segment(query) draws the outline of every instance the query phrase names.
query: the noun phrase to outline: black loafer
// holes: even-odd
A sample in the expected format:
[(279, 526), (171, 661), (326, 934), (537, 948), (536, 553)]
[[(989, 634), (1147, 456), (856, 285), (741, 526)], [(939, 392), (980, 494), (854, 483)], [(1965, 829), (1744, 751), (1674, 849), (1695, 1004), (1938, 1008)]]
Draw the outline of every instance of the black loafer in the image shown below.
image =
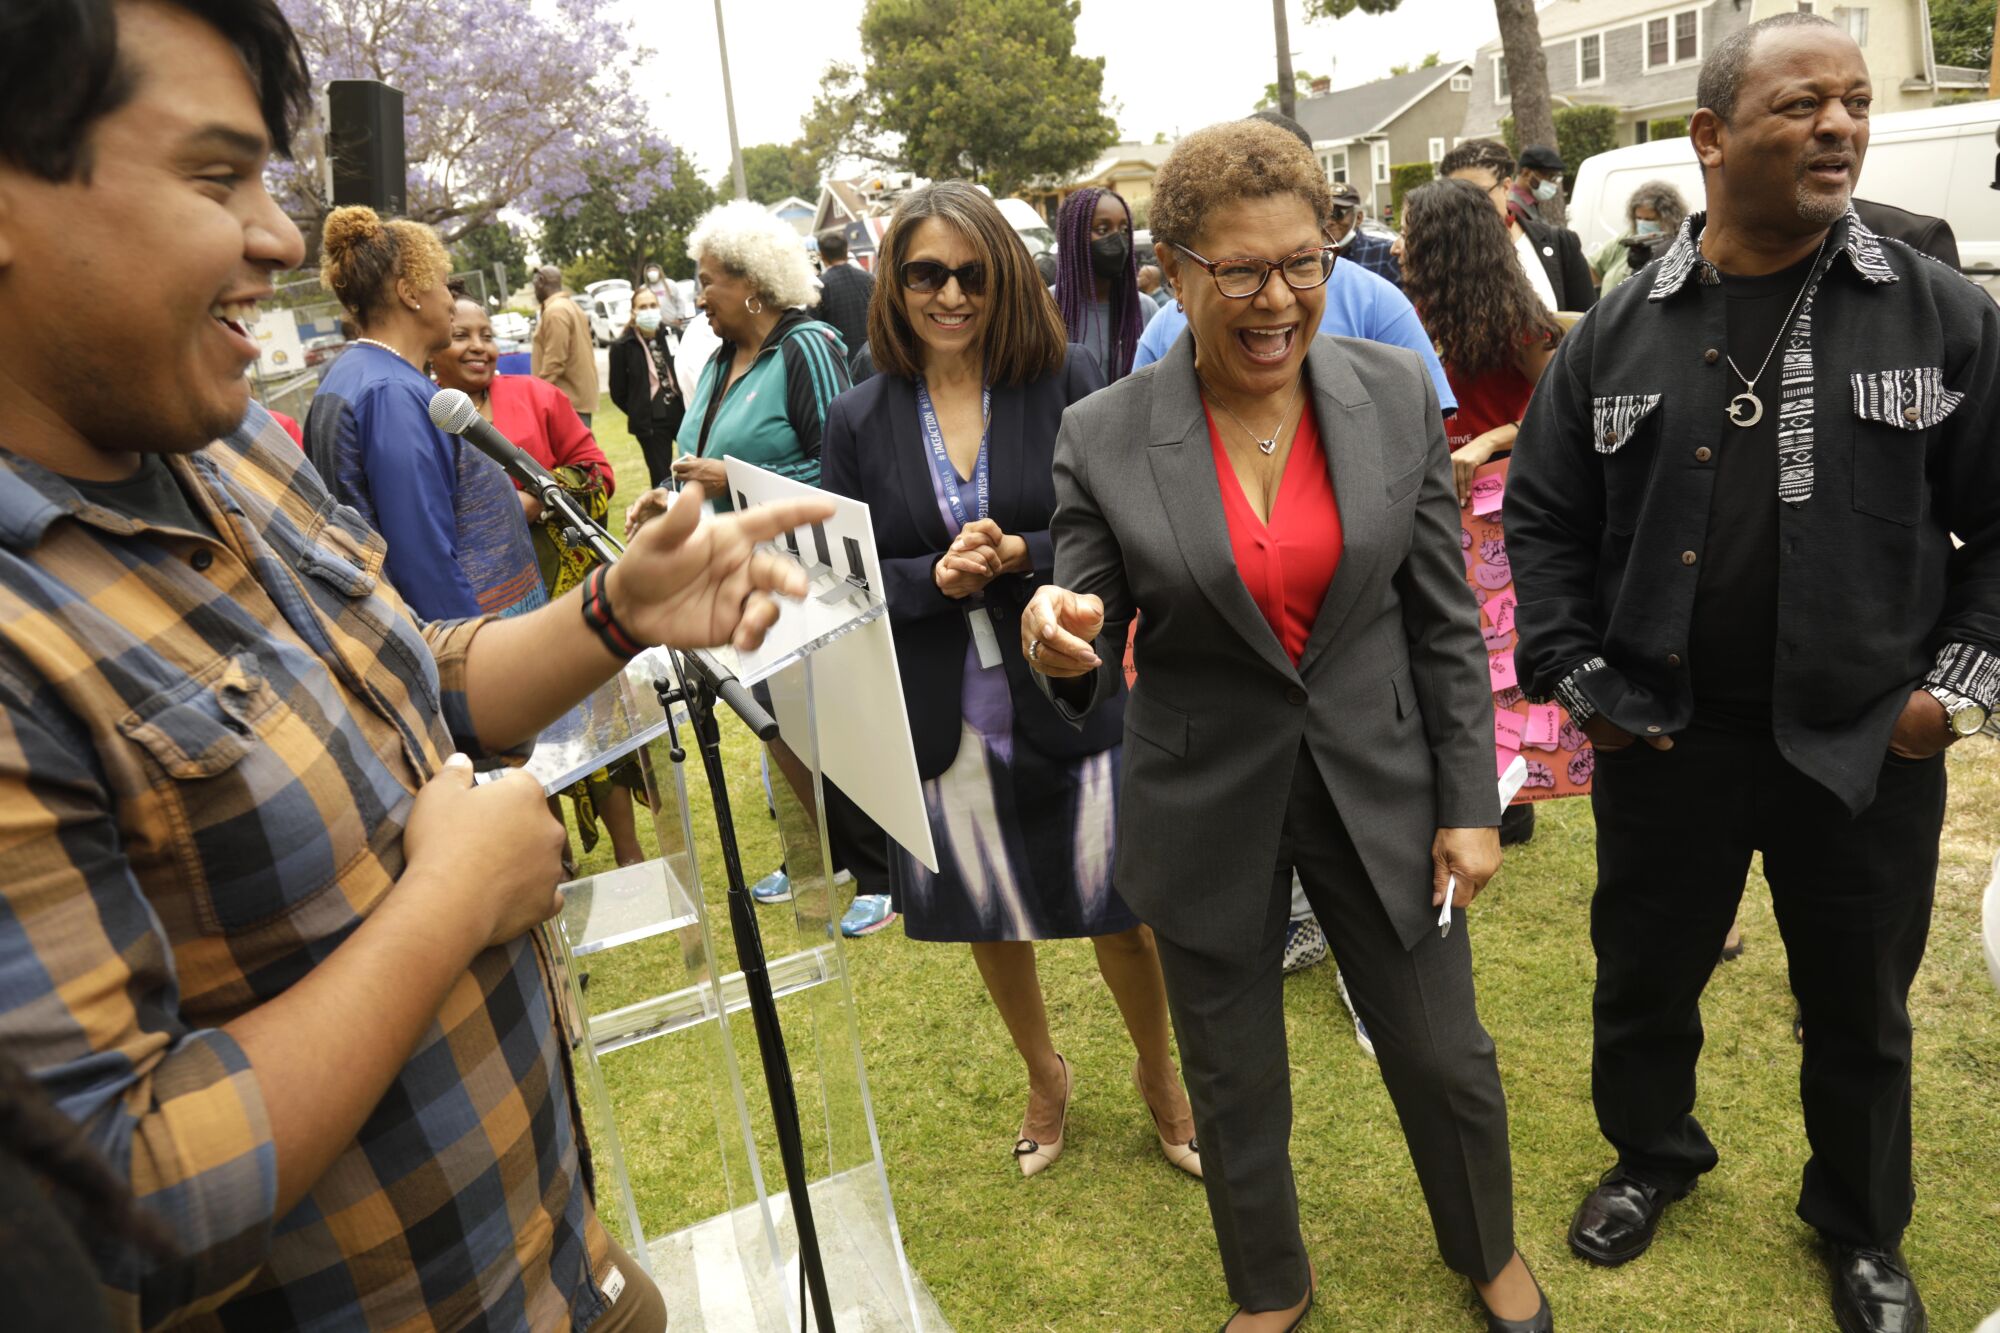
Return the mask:
[(1856, 1247), (1830, 1242), (1829, 1266), (1832, 1279), (1832, 1302), (1838, 1326), (1845, 1333), (1928, 1333), (1928, 1316), (1901, 1252), (1893, 1248)]
[(1651, 1243), (1667, 1204), (1685, 1197), (1693, 1188), (1692, 1180), (1670, 1190), (1636, 1179), (1615, 1166), (1583, 1201), (1575, 1215), (1567, 1238), (1573, 1252), (1591, 1263), (1608, 1267), (1621, 1265), (1642, 1255)]

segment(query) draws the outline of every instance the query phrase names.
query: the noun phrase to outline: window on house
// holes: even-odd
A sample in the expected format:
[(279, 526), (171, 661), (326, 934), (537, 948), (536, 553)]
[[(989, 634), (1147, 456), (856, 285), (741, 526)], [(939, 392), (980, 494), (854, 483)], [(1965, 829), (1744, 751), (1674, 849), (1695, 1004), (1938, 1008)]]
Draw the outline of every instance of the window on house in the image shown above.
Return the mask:
[(1642, 144), (1648, 142), (1648, 123), (1644, 120), (1638, 120), (1633, 124), (1634, 144)]
[(1451, 92), (1470, 93), (1472, 86), (1472, 77), (1468, 74), (1460, 74), (1452, 77), (1449, 84)]
[(1588, 34), (1578, 40), (1578, 83), (1591, 83), (1599, 81), (1603, 78), (1602, 48), (1602, 38), (1600, 34)]
[(1330, 180), (1334, 183), (1346, 183), (1349, 179), (1349, 164), (1347, 152), (1343, 150), (1330, 155)]
[(1371, 146), (1371, 154), (1373, 161), (1373, 178), (1376, 183), (1387, 183), (1390, 178), (1389, 146), (1386, 141), (1376, 141)]
[(1428, 141), (1428, 149), (1429, 161), (1434, 165), (1440, 162), (1446, 151), (1445, 140), (1441, 137), (1431, 137)]
[(1508, 101), (1511, 97), (1511, 90), (1506, 69), (1504, 55), (1496, 54), (1493, 58), (1495, 97), (1496, 101)]
[(1650, 19), (1646, 25), (1646, 52), (1645, 65), (1648, 70), (1700, 59), (1700, 19), (1698, 10), (1690, 9), (1676, 14)]
[(1834, 20), (1842, 26), (1857, 45), (1866, 47), (1868, 38), (1869, 9), (1864, 7), (1847, 7), (1835, 9)]

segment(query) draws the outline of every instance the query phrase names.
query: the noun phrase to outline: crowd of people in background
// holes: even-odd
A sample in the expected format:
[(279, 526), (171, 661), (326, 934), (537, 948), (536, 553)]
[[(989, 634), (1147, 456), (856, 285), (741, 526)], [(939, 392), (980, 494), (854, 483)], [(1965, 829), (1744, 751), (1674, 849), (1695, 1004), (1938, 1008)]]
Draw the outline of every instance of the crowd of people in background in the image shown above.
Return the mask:
[[(1289, 1333), (1311, 1312), (1319, 1279), (1299, 1228), (1283, 978), (1332, 956), (1358, 1038), (1381, 1067), (1444, 1264), (1469, 1284), (1489, 1332), (1548, 1333), (1551, 1308), (1515, 1239), (1507, 1096), (1475, 1002), (1469, 932), (1450, 928), (1534, 822), (1495, 794), (1493, 684), (1460, 528), (1481, 468), (1510, 460), (1501, 563), (1518, 583), (1520, 686), (1596, 747), (1592, 1103), (1615, 1160), (1575, 1210), (1567, 1244), (1594, 1265), (1630, 1263), (1719, 1155), (1693, 1114), (1702, 988), (1742, 941), (1733, 923), (1752, 852), (1763, 852), (1795, 993), (1808, 1147), (1797, 1212), (1824, 1240), (1835, 1316), (1846, 1333), (1923, 1333), (1926, 1314), (1899, 1240), (1913, 1213), (1910, 989), (1928, 932), (1950, 745), (1989, 724), (2000, 695), (2000, 459), (1983, 439), (2000, 373), (2000, 310), (1960, 277), (1946, 224), (1850, 197), (1867, 142), (1868, 67), (1844, 29), (1804, 13), (1754, 23), (1709, 54), (1691, 127), (1706, 207), (1655, 181), (1630, 195), (1625, 231), (1592, 255), (1552, 217), (1567, 171), (1552, 146), (1458, 143), (1383, 235), (1290, 119), (1269, 111), (1183, 137), (1160, 168), (1145, 222), (1116, 191), (1072, 191), (1036, 257), (979, 186), (942, 180), (906, 192), (864, 267), (839, 231), (804, 239), (759, 204), (718, 204), (688, 234), (695, 303), (649, 265), (599, 374), (589, 321), (555, 266), (538, 269), (531, 375), (502, 375), (492, 322), (429, 227), (347, 206), (324, 218), (319, 272), (354, 329), (294, 434), (248, 399), (243, 311), (305, 248), (261, 183), (311, 84), (276, 5), (36, 0), (29, 45), (0, 63), (31, 94), (0, 135), (0, 326), (13, 386), (0, 396), (0, 811), (18, 873), (0, 888), (0, 1191), (49, 1212), (33, 1163), (97, 1224), (90, 1257), (48, 1221), (50, 1309), (76, 1326), (529, 1326), (658, 1333), (665, 1305), (592, 1206), (540, 923), (574, 854), (525, 777), (474, 786), (645, 645), (752, 647), (804, 580), (765, 544), (832, 511), (812, 500), (736, 514), (727, 459), (868, 504), (938, 870), (893, 843), (833, 784), (823, 793), (832, 864), (854, 887), (842, 932), (966, 944), (1023, 1068), (1026, 1106), (993, 1134), (1025, 1178), (1062, 1160), (1077, 1070), (1057, 1045), (1036, 966), (1039, 943), (1086, 937), (1133, 1047), (1133, 1087), (1169, 1167), (1203, 1181), (1237, 1333)], [(592, 425), (607, 392), (645, 459), (622, 561), (603, 566), (492, 461), (429, 416), (435, 392), (455, 389), (597, 519), (619, 491)], [(586, 850), (603, 829), (621, 866), (643, 858), (629, 762), (567, 791)], [(84, 365), (50, 361), (53, 283), (92, 267), (105, 264)], [(764, 752), (766, 784), (813, 782), (782, 736)], [(759, 904), (793, 896), (783, 862), (752, 887)], [(188, 186), (176, 163), (213, 156), (233, 169)], [(137, 406), (119, 416), (99, 390), (122, 374)]]

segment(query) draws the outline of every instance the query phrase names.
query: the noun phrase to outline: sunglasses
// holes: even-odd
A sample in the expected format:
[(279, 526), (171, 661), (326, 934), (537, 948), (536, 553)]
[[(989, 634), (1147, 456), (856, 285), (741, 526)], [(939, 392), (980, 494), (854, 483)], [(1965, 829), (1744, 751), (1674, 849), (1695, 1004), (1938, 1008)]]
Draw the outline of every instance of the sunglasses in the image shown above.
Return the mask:
[(935, 293), (943, 290), (949, 281), (956, 280), (962, 293), (968, 296), (983, 295), (985, 274), (983, 262), (976, 261), (957, 268), (949, 268), (935, 261), (916, 260), (903, 263), (900, 268), (901, 284), (908, 290), (920, 293)]
[(1356, 205), (1336, 204), (1331, 207), (1332, 216), (1337, 219), (1344, 220), (1352, 216), (1356, 210)]

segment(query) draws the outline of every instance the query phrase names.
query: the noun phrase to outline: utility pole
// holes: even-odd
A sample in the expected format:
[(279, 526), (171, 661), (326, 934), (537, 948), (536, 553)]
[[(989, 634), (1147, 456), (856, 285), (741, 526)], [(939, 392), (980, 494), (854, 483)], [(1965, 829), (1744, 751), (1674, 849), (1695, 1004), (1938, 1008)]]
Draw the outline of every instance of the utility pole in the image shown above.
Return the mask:
[(1295, 79), (1291, 58), (1285, 0), (1273, 0), (1274, 20), (1277, 54), (1278, 108), (1288, 118), (1296, 118)]
[(736, 199), (749, 199), (747, 183), (737, 130), (721, 0), (714, 0), (715, 17), (724, 89), (725, 108), (730, 140), (732, 177)]

